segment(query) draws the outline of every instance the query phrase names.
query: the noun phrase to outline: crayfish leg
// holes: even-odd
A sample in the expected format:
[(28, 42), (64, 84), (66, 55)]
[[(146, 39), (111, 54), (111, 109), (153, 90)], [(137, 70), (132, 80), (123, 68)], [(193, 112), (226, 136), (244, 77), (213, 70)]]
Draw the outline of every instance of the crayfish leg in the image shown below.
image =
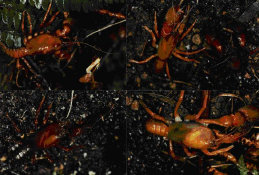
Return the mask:
[(152, 37), (152, 47), (157, 48), (156, 42), (156, 38), (155, 35), (152, 30), (147, 27), (148, 26), (143, 26), (143, 28), (149, 32)]
[(188, 157), (192, 157), (196, 155), (196, 152), (190, 152), (187, 147), (183, 145), (184, 152), (185, 152)]
[(74, 149), (80, 148), (84, 148), (85, 147), (80, 145), (78, 146), (73, 146), (69, 148), (68, 147), (64, 147), (60, 145), (57, 145), (58, 148), (59, 146), (59, 148), (64, 150), (64, 151), (68, 152)]
[(52, 5), (52, 3), (51, 1), (46, 12), (44, 16), (43, 20), (40, 25), (40, 29), (41, 28), (43, 27), (48, 15)]
[(155, 10), (154, 17), (154, 30), (157, 36), (158, 38), (159, 36), (158, 28), (157, 21), (157, 17), (156, 12)]
[(201, 151), (205, 154), (209, 156), (212, 156), (217, 155), (221, 153), (226, 152), (233, 148), (235, 146), (232, 145), (226, 148), (224, 148), (210, 152), (209, 153), (208, 149), (202, 149)]
[(197, 21), (196, 19), (193, 24), (187, 29), (187, 32), (186, 30), (182, 36), (181, 35), (180, 41), (189, 33), (190, 33), (194, 26)]
[(185, 91), (183, 90), (181, 90), (180, 93), (180, 95), (175, 108), (174, 110), (174, 114), (175, 118), (180, 118), (180, 116), (178, 112), (179, 107), (181, 104), (183, 100)]
[(138, 61), (131, 59), (130, 58), (129, 62), (139, 64), (143, 64), (148, 62), (154, 58), (158, 56), (158, 54), (153, 54), (155, 55), (152, 55), (146, 59), (142, 61)]
[(44, 117), (43, 122), (44, 125), (47, 123), (48, 119), (52, 106), (53, 102), (48, 106), (47, 112)]
[(172, 54), (176, 57), (182, 60), (187, 62), (191, 62), (200, 63), (200, 62), (194, 59), (190, 59), (186, 57), (184, 57), (173, 51)]
[(66, 59), (68, 63), (71, 61), (74, 56), (74, 55), (76, 51), (76, 48), (71, 54), (66, 51), (57, 50), (55, 53), (55, 56), (62, 60), (65, 59)]
[(14, 127), (16, 131), (16, 132), (20, 133), (21, 131), (14, 121), (9, 117), (8, 113), (6, 113), (6, 117), (7, 117)]
[(121, 14), (122, 13), (117, 13), (111, 12), (107, 10), (103, 9), (97, 11), (101, 14), (106, 14), (112, 17), (115, 17), (119, 19), (125, 19), (126, 18), (125, 15)]
[(166, 123), (166, 121), (164, 117), (157, 114), (150, 110), (143, 101), (140, 100), (140, 104), (141, 104), (148, 114), (150, 114), (150, 116), (154, 119), (159, 120)]
[(35, 128), (37, 128), (38, 122), (38, 117), (43, 104), (45, 100), (45, 96), (43, 96), (38, 108), (36, 112), (36, 114), (34, 124), (35, 124)]
[(166, 72), (169, 79), (170, 81), (171, 79), (171, 75), (170, 74), (168, 62), (166, 60)]
[(174, 51), (179, 54), (187, 55), (191, 55), (199, 53), (205, 50), (207, 48), (202, 48), (202, 49), (190, 52), (186, 51), (188, 52), (186, 52), (176, 49)]
[(169, 150), (170, 154), (173, 159), (178, 160), (184, 162), (185, 160), (185, 158), (175, 155), (173, 148), (173, 145), (172, 140), (169, 140)]
[(204, 112), (207, 106), (208, 99), (209, 95), (209, 91), (208, 90), (204, 90), (203, 92), (204, 96), (203, 103), (202, 107), (198, 113), (195, 117), (195, 120), (198, 120), (203, 112)]

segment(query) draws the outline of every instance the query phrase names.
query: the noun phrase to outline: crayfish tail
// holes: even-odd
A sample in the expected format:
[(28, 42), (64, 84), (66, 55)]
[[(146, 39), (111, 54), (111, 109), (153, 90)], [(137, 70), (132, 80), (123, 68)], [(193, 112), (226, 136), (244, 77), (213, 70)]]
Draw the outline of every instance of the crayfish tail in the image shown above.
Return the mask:
[(155, 62), (155, 72), (157, 73), (161, 73), (165, 66), (166, 62), (159, 59), (158, 58)]
[(0, 46), (4, 52), (8, 55), (13, 58), (21, 58), (28, 55), (28, 50), (24, 47), (22, 47), (18, 49), (10, 49), (6, 47), (4, 43), (0, 42)]
[(163, 137), (167, 137), (168, 135), (168, 126), (165, 124), (161, 122), (158, 122), (153, 120), (149, 120), (148, 122), (147, 120), (146, 127), (147, 131), (156, 135), (163, 136)]

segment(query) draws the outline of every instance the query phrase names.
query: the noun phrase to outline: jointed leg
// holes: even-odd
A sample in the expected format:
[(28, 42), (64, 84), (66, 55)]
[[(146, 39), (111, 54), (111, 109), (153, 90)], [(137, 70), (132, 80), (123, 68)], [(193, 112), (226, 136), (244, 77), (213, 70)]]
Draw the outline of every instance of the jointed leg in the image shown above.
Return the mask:
[(226, 148), (224, 148), (210, 152), (206, 149), (202, 149), (201, 151), (205, 154), (211, 156), (213, 156), (221, 153), (226, 152), (233, 148), (235, 146), (232, 145)]
[(173, 51), (172, 54), (176, 57), (182, 60), (187, 62), (191, 62), (200, 63), (200, 62), (194, 59), (190, 59), (186, 57), (184, 57), (180, 55)]
[(50, 112), (50, 111), (52, 107), (52, 103), (53, 104), (52, 102), (48, 107), (48, 109), (46, 115), (44, 117), (43, 122), (44, 126), (47, 122)]
[(31, 160), (32, 164), (33, 164), (38, 160), (46, 159), (51, 163), (55, 162), (51, 159), (51, 158), (48, 153), (44, 151), (45, 156), (43, 157), (36, 157), (35, 153), (33, 157)]
[(187, 55), (191, 55), (199, 53), (205, 50), (207, 48), (202, 48), (202, 49), (190, 52), (186, 51), (188, 52), (186, 52), (176, 49), (174, 51), (179, 54)]
[(101, 14), (106, 14), (112, 17), (115, 17), (119, 19), (125, 19), (126, 18), (125, 15), (121, 14), (122, 13), (117, 13), (111, 12), (107, 10), (103, 9), (97, 11)]
[[(27, 12), (26, 12), (29, 24), (30, 28), (30, 29), (29, 33), (31, 37), (32, 34), (32, 28), (31, 17), (29, 13)], [(31, 39), (30, 37), (29, 39)]]
[(232, 123), (228, 122), (222, 122), (224, 121), (228, 121), (229, 116), (224, 116), (218, 119), (201, 119), (196, 121), (203, 124), (213, 124), (225, 127), (228, 127), (232, 125)]
[(158, 54), (155, 54), (142, 61), (138, 61), (131, 59), (130, 58), (129, 62), (138, 64), (142, 64), (146, 63), (152, 59), (158, 56)]
[(197, 21), (196, 19), (195, 22), (189, 27), (185, 33), (181, 36), (180, 41), (192, 30), (194, 26)]
[[(50, 11), (52, 4), (52, 2), (50, 2), (50, 3), (43, 19), (43, 20), (40, 25), (40, 28), (46, 27), (50, 25), (55, 19), (56, 17), (60, 12), (59, 11), (54, 14), (48, 22), (49, 23), (45, 24), (46, 22), (46, 20)], [(65, 11), (64, 14), (65, 18), (66, 18)]]
[(159, 35), (157, 23), (157, 19), (156, 12), (154, 14), (154, 30), (157, 36), (158, 38), (159, 36)]
[(198, 113), (198, 114), (195, 115), (195, 120), (198, 120), (203, 112), (204, 112), (207, 106), (208, 97), (209, 95), (209, 91), (207, 90), (205, 90), (203, 91), (204, 95), (203, 106), (202, 107)]
[(219, 155), (225, 157), (227, 161), (231, 161), (232, 163), (237, 164), (237, 160), (231, 153), (227, 152), (221, 152), (223, 153), (219, 153)]
[(172, 140), (169, 140), (169, 146), (170, 154), (174, 159), (176, 156), (174, 152), (173, 147)]
[(156, 39), (155, 35), (152, 30), (147, 27), (148, 26), (143, 26), (145, 30), (146, 30), (151, 34), (152, 38), (152, 45), (155, 49), (157, 47), (156, 44)]
[(42, 98), (42, 99), (36, 112), (35, 121), (34, 120), (35, 128), (37, 128), (38, 121), (38, 117), (43, 104), (45, 100), (45, 94)]
[(181, 89), (180, 95), (178, 101), (174, 110), (174, 114), (175, 118), (180, 118), (178, 111), (178, 109), (182, 102), (184, 97), (184, 92), (186, 91), (182, 90)]
[(19, 70), (24, 69), (23, 65), (20, 64), (20, 59), (17, 59), (16, 64), (16, 68)]
[(170, 81), (171, 79), (171, 78), (169, 70), (168, 62), (166, 62), (166, 72), (169, 79)]
[(25, 46), (27, 42), (27, 39), (24, 27), (24, 18), (26, 11), (23, 11), (22, 18), (22, 22), (21, 27), (24, 37), (23, 42)]
[(196, 155), (196, 153), (194, 152), (190, 152), (186, 146), (184, 144), (183, 147), (184, 151), (188, 157), (192, 157)]
[(77, 146), (73, 146), (69, 148), (68, 147), (64, 147), (60, 145), (57, 145), (57, 148), (58, 146), (61, 150), (62, 149), (67, 152), (72, 150), (75, 149), (80, 148), (84, 148), (84, 146), (79, 146), (81, 145)]
[(147, 112), (148, 113), (149, 113), (152, 118), (158, 120), (162, 121), (166, 123), (166, 121), (164, 117), (157, 114), (153, 112), (148, 108), (144, 102), (140, 100), (140, 103)]
[[(18, 81), (19, 79), (19, 75), (21, 71), (21, 69), (18, 69), (15, 80), (16, 84), (17, 87), (21, 88), (23, 86), (20, 86), (18, 82), (20, 81)], [(19, 60), (19, 59), (18, 58), (18, 60)]]
[(42, 28), (43, 27), (48, 15), (52, 5), (52, 2), (50, 2), (50, 3), (44, 17), (42, 23), (41, 21), (40, 28)]
[(69, 63), (70, 62), (74, 55), (76, 51), (76, 49), (71, 53), (67, 52), (69, 51), (63, 50), (58, 50), (54, 53), (56, 57), (57, 57), (61, 60), (62, 60), (66, 59)]
[(16, 132), (20, 133), (21, 131), (14, 121), (9, 117), (8, 113), (6, 113), (6, 117), (7, 117), (14, 127), (16, 131)]
[(169, 140), (169, 151), (172, 158), (176, 160), (183, 161), (184, 161), (184, 158), (180, 157), (175, 155), (173, 148), (173, 145), (172, 140)]
[(240, 139), (240, 142), (243, 144), (245, 144), (251, 147), (253, 146), (258, 147), (259, 146), (257, 142), (259, 142), (254, 140), (252, 141), (244, 137)]
[(47, 27), (54, 21), (56, 17), (60, 12), (59, 11), (55, 13), (47, 23), (48, 24), (43, 24), (42, 28), (43, 27)]
[(179, 27), (181, 26), (182, 28), (182, 23), (180, 23), (182, 22), (178, 23), (173, 31), (174, 32), (178, 31)]
[[(181, 25), (177, 26), (178, 30), (177, 28), (179, 34), (180, 36), (183, 32), (185, 27), (185, 24), (179, 24)], [(178, 28), (178, 27), (179, 27), (180, 28)]]
[(242, 136), (246, 134), (247, 133), (242, 133), (238, 132), (234, 134), (223, 134), (219, 132), (220, 131), (213, 129), (215, 130), (213, 130), (218, 139), (216, 141), (218, 146), (219, 145), (223, 143), (233, 143), (239, 140)]
[(215, 168), (214, 167), (210, 167), (208, 170), (209, 173), (213, 173), (213, 175), (228, 175), (219, 171)]
[(181, 4), (182, 4), (184, 0), (181, 0), (179, 4), (177, 5), (181, 6)]

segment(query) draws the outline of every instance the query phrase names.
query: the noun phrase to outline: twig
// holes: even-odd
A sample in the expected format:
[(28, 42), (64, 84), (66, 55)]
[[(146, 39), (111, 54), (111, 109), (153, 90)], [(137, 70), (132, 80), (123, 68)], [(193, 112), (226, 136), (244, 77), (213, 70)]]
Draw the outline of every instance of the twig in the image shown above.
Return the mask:
[(96, 33), (100, 32), (106, 29), (119, 24), (127, 21), (125, 20), (127, 19), (120, 21), (116, 23), (108, 25), (100, 29), (98, 29), (98, 30), (91, 33), (87, 35), (84, 39), (85, 39), (95, 34)]
[(73, 102), (74, 90), (72, 90), (71, 95), (70, 105), (69, 110), (66, 117), (67, 119), (70, 114), (72, 107)]

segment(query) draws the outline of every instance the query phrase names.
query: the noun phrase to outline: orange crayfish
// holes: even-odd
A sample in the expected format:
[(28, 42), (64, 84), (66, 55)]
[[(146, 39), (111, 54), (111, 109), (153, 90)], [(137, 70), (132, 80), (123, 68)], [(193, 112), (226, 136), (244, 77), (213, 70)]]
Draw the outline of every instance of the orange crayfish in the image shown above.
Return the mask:
[[(215, 134), (212, 130), (205, 126), (199, 123), (193, 122), (181, 122), (169, 124), (169, 123), (164, 117), (157, 114), (151, 111), (144, 103), (145, 102), (140, 101), (145, 110), (149, 113), (152, 118), (151, 120), (147, 121), (146, 126), (147, 131), (156, 135), (165, 137), (169, 139), (169, 146), (170, 154), (173, 158), (178, 160), (182, 160), (182, 157), (176, 156), (173, 150), (173, 141), (183, 146), (185, 153), (189, 156), (193, 156), (193, 153), (189, 152), (187, 148), (199, 149), (205, 154), (210, 156), (219, 155), (226, 157), (230, 157), (232, 155), (226, 151), (228, 151), (233, 148), (233, 145), (229, 146), (225, 148), (217, 149), (222, 143), (227, 143), (217, 138), (216, 138)], [(209, 149), (214, 150), (209, 152)]]
[[(56, 57), (60, 58), (61, 59), (66, 59), (68, 60), (72, 58), (74, 54), (74, 51), (72, 54), (67, 52), (67, 51), (62, 50), (62, 43), (63, 43), (61, 39), (68, 39), (68, 34), (70, 33), (71, 29), (72, 20), (68, 18), (69, 13), (64, 11), (64, 15), (65, 19), (63, 22), (63, 28), (61, 29), (56, 30), (56, 32), (51, 34), (49, 33), (45, 33), (42, 31), (38, 34), (39, 33), (34, 33), (36, 34), (32, 35), (32, 27), (31, 18), (28, 12), (24, 11), (22, 17), (22, 21), (21, 28), (24, 35), (25, 36), (23, 40), (24, 47), (23, 47), (16, 49), (10, 49), (5, 46), (1, 41), (0, 43), (0, 47), (1, 45), (3, 51), (9, 56), (17, 59), (17, 68), (22, 67), (19, 63), (19, 58), (26, 57), (24, 56), (29, 56), (41, 54), (50, 54), (54, 53)], [(52, 3), (49, 4), (49, 5), (46, 13), (41, 24), (40, 25), (40, 29), (41, 29), (48, 26), (55, 20), (56, 16), (60, 13), (59, 11), (54, 14), (48, 22), (46, 22), (46, 20), (50, 11)], [(30, 28), (29, 32), (29, 36), (27, 38), (25, 34), (24, 23), (25, 14), (26, 12)]]
[[(186, 16), (184, 16), (184, 12), (180, 7), (182, 0), (179, 5), (172, 7), (168, 10), (166, 15), (165, 17), (165, 21), (161, 30), (160, 35), (159, 34), (157, 27), (157, 20), (156, 13), (155, 11), (154, 18), (154, 27), (155, 33), (154, 35), (153, 31), (146, 26), (144, 26), (144, 29), (148, 31), (151, 34), (152, 38), (152, 45), (153, 47), (158, 49), (157, 53), (153, 55), (142, 61), (139, 61), (131, 59), (130, 58), (129, 62), (138, 64), (142, 64), (146, 63), (154, 58), (158, 58), (155, 63), (155, 72), (160, 73), (166, 66), (166, 72), (169, 79), (171, 79), (170, 73), (169, 72), (169, 68), (167, 60), (169, 59), (171, 55), (173, 55), (178, 58), (184, 61), (190, 62), (194, 62), (199, 63), (199, 61), (182, 56), (181, 55), (181, 54), (186, 55), (191, 55), (196, 54), (206, 49), (204, 48), (200, 49), (200, 50), (189, 52), (185, 52), (180, 50), (176, 48), (177, 44), (183, 40), (186, 36), (189, 32), (190, 33), (194, 26), (196, 22), (196, 21), (184, 32), (185, 25), (183, 22), (187, 17), (189, 13), (189, 5), (187, 11), (188, 11)], [(156, 44), (157, 38), (161, 38), (158, 45)]]
[(225, 127), (239, 127), (244, 125), (248, 122), (254, 122), (258, 121), (259, 117), (259, 110), (257, 107), (250, 105), (240, 108), (235, 114), (226, 115), (221, 117), (217, 119), (200, 119), (199, 121), (200, 123), (213, 124), (219, 125)]
[[(31, 130), (31, 133), (26, 135), (23, 139), (19, 139), (19, 144), (27, 146), (33, 150), (42, 149), (47, 149), (53, 147), (57, 147), (64, 150), (65, 151), (69, 151), (76, 148), (82, 148), (84, 147), (80, 145), (76, 146), (65, 147), (61, 145), (60, 144), (61, 140), (67, 137), (67, 136), (71, 139), (81, 134), (82, 134), (84, 128), (87, 127), (84, 125), (86, 124), (81, 121), (72, 126), (67, 122), (57, 122), (49, 124), (48, 122), (48, 118), (52, 107), (52, 102), (48, 107), (48, 108), (47, 112), (40, 122), (38, 122), (38, 119), (39, 113), (45, 100), (45, 96), (44, 95), (37, 110), (35, 120), (34, 119), (35, 130)], [(21, 134), (21, 131), (16, 123), (9, 117), (8, 113), (7, 112), (6, 116), (10, 121), (15, 129), (17, 133)], [(16, 156), (16, 159), (21, 159), (25, 153), (26, 152), (30, 150), (31, 149), (26, 149), (28, 150), (24, 152), (22, 152)], [(50, 156), (46, 153), (45, 153), (48, 160), (48, 161), (53, 162), (53, 161)], [(34, 162), (38, 159), (34, 156), (31, 161)]]
[[(204, 97), (202, 107), (197, 115), (189, 115), (185, 116), (185, 120), (193, 120), (199, 123), (204, 124), (211, 124), (218, 125), (224, 127), (239, 127), (244, 128), (247, 124), (256, 122), (259, 118), (259, 110), (257, 107), (250, 105), (245, 106), (239, 109), (238, 110), (235, 114), (231, 114), (223, 116), (217, 119), (200, 119), (201, 115), (205, 110), (207, 106), (208, 102), (209, 95), (209, 91), (205, 90), (207, 91), (203, 91)], [(238, 140), (247, 133), (247, 129), (245, 129), (232, 135), (228, 135), (228, 137), (216, 130), (214, 130), (215, 134), (219, 137), (221, 137), (221, 141), (225, 143), (232, 143), (237, 141)], [(185, 91), (182, 90), (174, 112), (176, 117), (180, 117), (177, 111), (183, 99)], [(236, 97), (234, 94), (230, 94), (226, 93), (225, 95), (227, 96), (231, 96)], [(224, 96), (224, 94), (221, 95)]]

